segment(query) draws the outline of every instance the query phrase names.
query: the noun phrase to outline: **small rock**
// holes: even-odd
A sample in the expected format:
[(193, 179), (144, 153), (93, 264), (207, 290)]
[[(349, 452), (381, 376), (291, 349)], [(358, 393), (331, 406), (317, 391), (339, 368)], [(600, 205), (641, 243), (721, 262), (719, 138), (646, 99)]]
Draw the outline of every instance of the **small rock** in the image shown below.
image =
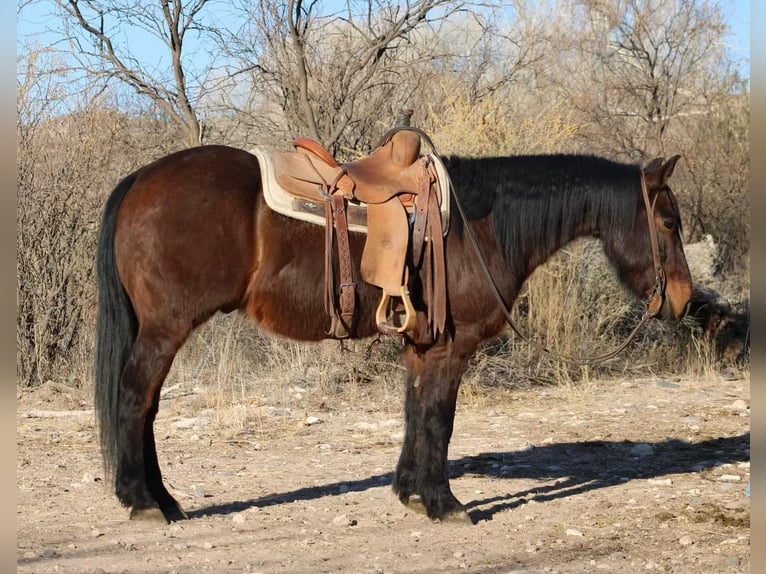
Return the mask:
[(177, 550), (184, 550), (188, 548), (188, 545), (184, 542), (178, 542), (173, 544), (173, 548)]
[(53, 548), (49, 547), (45, 549), (44, 549), (40, 556), (44, 559), (50, 559), (56, 557), (58, 554), (56, 550)]
[(171, 423), (171, 426), (176, 429), (185, 429), (202, 428), (208, 426), (210, 422), (210, 419), (206, 417), (194, 417), (192, 418), (181, 418)]
[(654, 454), (654, 449), (651, 445), (644, 443), (640, 443), (631, 448), (630, 453), (632, 456), (636, 456), (641, 457), (650, 456)]
[(687, 416), (682, 419), (684, 423), (691, 425), (697, 425), (701, 423), (702, 421), (701, 417), (692, 415), (688, 416)]
[(344, 493), (348, 493), (350, 490), (349, 486), (345, 484), (341, 484), (338, 489), (339, 493), (343, 494)]
[(207, 541), (201, 544), (203, 549), (209, 550), (214, 548), (214, 546), (211, 542), (207, 542)]
[(36, 553), (32, 551), (26, 551), (23, 556), (26, 559), (32, 559), (37, 557)]
[(340, 526), (347, 526), (351, 525), (351, 521), (346, 514), (342, 514), (337, 516), (332, 521), (333, 525)]
[(104, 535), (104, 533), (98, 530), (95, 529), (91, 531), (91, 536), (92, 538), (96, 538), (100, 537)]
[(725, 566), (730, 567), (739, 567), (740, 565), (740, 560), (738, 557), (734, 556), (728, 556), (724, 561)]
[(683, 546), (688, 546), (692, 544), (693, 544), (693, 539), (688, 535), (684, 535), (679, 539), (679, 543)]
[(583, 535), (584, 534), (580, 531), (576, 529), (572, 528), (568, 528), (567, 530), (566, 528), (566, 535), (569, 536), (582, 537)]
[(617, 551), (610, 554), (609, 557), (611, 560), (618, 561), (625, 560), (625, 556), (626, 555), (621, 552)]
[(668, 486), (672, 485), (672, 479), (668, 478), (664, 479), (648, 479), (648, 483), (651, 484), (655, 485)]
[(664, 388), (675, 389), (680, 388), (680, 385), (678, 384), (663, 380), (657, 383), (657, 386), (660, 387)]
[(748, 410), (748, 406), (745, 400), (741, 399), (737, 399), (728, 407), (734, 410), (744, 411)]
[(718, 480), (724, 482), (737, 482), (742, 480), (741, 476), (737, 475), (729, 474), (724, 474), (720, 476)]
[(314, 416), (309, 416), (304, 420), (305, 424), (309, 426), (317, 424), (319, 424), (321, 421), (318, 417)]
[(235, 523), (240, 524), (244, 523), (246, 521), (246, 517), (244, 513), (241, 512), (236, 514), (232, 517), (232, 521)]
[(206, 494), (203, 487), (200, 485), (195, 485), (197, 484), (190, 486), (189, 492), (193, 497), (200, 498), (205, 498)]
[(361, 421), (355, 424), (355, 427), (361, 430), (375, 430), (379, 428), (379, 424), (372, 422), (373, 423)]
[(91, 483), (99, 480), (101, 479), (94, 474), (89, 472), (85, 472), (82, 477), (81, 481), (84, 483)]

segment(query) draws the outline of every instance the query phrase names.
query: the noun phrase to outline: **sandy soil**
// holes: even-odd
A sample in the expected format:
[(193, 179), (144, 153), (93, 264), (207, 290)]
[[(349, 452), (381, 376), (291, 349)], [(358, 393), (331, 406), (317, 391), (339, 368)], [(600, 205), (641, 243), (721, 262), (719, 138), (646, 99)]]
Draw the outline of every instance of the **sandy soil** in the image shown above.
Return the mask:
[(512, 393), (463, 393), (450, 452), (453, 492), (467, 505), (473, 525), (433, 523), (398, 504), (389, 487), (402, 439), (401, 401), (312, 397), (312, 389), (298, 389), (287, 406), (254, 400), (227, 410), (209, 410), (195, 393), (166, 393), (156, 427), (161, 461), (167, 481), (191, 519), (170, 525), (131, 522), (104, 483), (88, 399), (74, 390), (52, 384), (19, 396), (17, 404), (17, 560), (18, 572), (179, 572), (372, 572), (746, 572), (750, 571), (750, 499), (745, 496), (750, 474), (750, 382), (749, 377), (705, 380), (671, 380), (660, 378), (601, 383), (575, 388), (548, 388)]

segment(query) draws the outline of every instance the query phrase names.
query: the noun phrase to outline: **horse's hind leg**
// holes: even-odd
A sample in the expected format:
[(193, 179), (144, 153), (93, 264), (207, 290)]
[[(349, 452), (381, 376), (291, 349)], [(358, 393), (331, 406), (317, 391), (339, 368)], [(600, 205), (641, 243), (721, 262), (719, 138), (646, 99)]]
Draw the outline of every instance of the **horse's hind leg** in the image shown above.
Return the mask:
[(181, 519), (187, 516), (163, 484), (155, 447), (153, 424), (157, 411), (161, 386), (171, 366), (174, 356), (188, 334), (184, 333), (173, 337), (168, 329), (152, 331), (142, 328), (133, 346), (121, 378), (120, 386), (118, 426), (120, 430), (117, 443), (115, 485), (117, 497), (123, 504), (131, 509), (130, 518), (168, 521)]
[[(167, 490), (164, 485), (157, 455), (153, 427), (159, 404), (160, 392), (160, 384), (155, 391), (153, 403), (144, 423), (144, 439), (143, 444), (146, 475), (147, 484), (150, 492), (158, 503), (164, 517), (167, 522), (188, 519), (187, 515), (174, 498)], [(138, 519), (143, 518), (144, 512), (134, 507), (131, 511), (131, 519)]]

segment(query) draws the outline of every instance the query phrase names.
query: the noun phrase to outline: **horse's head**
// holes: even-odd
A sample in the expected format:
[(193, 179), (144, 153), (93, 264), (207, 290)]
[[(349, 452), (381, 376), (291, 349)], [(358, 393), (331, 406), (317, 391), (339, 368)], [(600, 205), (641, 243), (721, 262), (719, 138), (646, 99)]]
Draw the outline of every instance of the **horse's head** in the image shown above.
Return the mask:
[[(681, 218), (675, 198), (667, 183), (680, 156), (676, 155), (667, 160), (660, 158), (653, 159), (643, 170), (643, 178), (645, 185), (645, 195), (642, 189), (636, 222), (621, 246), (615, 248), (622, 251), (621, 260), (629, 263), (622, 266), (623, 279), (641, 299), (649, 299), (649, 312), (665, 319), (679, 319), (685, 314), (691, 298), (693, 284), (681, 241)], [(653, 246), (652, 236), (656, 237), (656, 242)], [(647, 217), (647, 209), (652, 216)]]

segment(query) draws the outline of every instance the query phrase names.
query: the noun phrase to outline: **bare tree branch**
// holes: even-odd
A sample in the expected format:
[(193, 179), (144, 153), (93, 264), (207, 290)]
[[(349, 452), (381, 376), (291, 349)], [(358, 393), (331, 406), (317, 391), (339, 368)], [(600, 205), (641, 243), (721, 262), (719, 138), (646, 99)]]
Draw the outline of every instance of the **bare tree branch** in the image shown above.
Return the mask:
[[(464, 9), (465, 4), (438, 0), (420, 0), (403, 4), (392, 0), (365, 3), (365, 9), (359, 10), (349, 2), (341, 13), (327, 16), (319, 12), (320, 4), (314, 1), (291, 0), (285, 4), (276, 0), (264, 0), (256, 6), (242, 6), (249, 23), (246, 29), (226, 39), (226, 49), (241, 61), (240, 68), (258, 72), (252, 81), (254, 85), (266, 88), (277, 97), (290, 131), (308, 134), (334, 150), (342, 147), (341, 140), (348, 135), (349, 127), (361, 119), (359, 106), (373, 94), (395, 90), (408, 63), (425, 57), (409, 49), (416, 37), (429, 27)], [(381, 109), (366, 109), (365, 113), (381, 113)]]
[[(149, 6), (129, 3), (104, 3), (98, 0), (56, 0), (68, 22), (74, 24), (74, 28), (66, 27), (70, 41), (76, 46), (75, 56), (89, 76), (105, 79), (116, 78), (156, 104), (186, 131), (188, 145), (201, 144), (202, 134), (200, 121), (196, 112), (186, 77), (184, 51), (185, 36), (188, 31), (205, 29), (197, 21), (208, 0), (197, 0), (191, 4), (180, 0), (158, 0), (158, 5)], [(123, 31), (131, 26), (141, 28), (168, 46), (172, 83), (152, 74), (146, 62), (140, 62), (129, 50), (116, 46), (113, 34), (105, 28), (106, 20), (115, 20), (118, 29)], [(88, 47), (81, 41), (88, 38), (92, 41), (92, 47)], [(82, 37), (77, 30), (86, 34)]]
[[(686, 115), (709, 110), (710, 96), (698, 87), (710, 82), (708, 70), (715, 68), (714, 62), (720, 57), (722, 28), (719, 12), (707, 3), (694, 0), (683, 0), (673, 3), (637, 0), (586, 0), (572, 18), (576, 21), (567, 36), (575, 55), (568, 75), (572, 80), (566, 88), (567, 98), (592, 116), (600, 133), (622, 137), (621, 152), (637, 159), (665, 153), (664, 144), (669, 127)], [(600, 94), (593, 92), (591, 86), (594, 80), (603, 86)], [(566, 83), (565, 75), (559, 85)]]

